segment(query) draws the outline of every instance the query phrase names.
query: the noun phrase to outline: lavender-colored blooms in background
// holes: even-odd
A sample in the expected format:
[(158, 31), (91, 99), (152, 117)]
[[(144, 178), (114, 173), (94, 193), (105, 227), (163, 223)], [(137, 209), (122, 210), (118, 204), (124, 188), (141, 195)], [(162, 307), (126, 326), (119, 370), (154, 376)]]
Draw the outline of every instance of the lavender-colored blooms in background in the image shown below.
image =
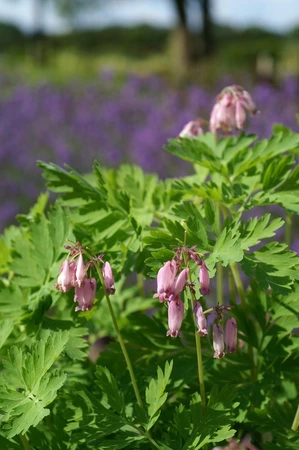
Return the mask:
[[(191, 85), (179, 90), (157, 76), (144, 76), (130, 75), (121, 84), (112, 73), (105, 71), (93, 82), (73, 81), (61, 87), (48, 81), (32, 87), (18, 80), (14, 83), (2, 76), (0, 80), (0, 158), (1, 176), (0, 185), (2, 201), (0, 205), (0, 229), (12, 222), (16, 212), (27, 212), (44, 186), (40, 171), (36, 166), (36, 159), (53, 162), (62, 165), (67, 163), (81, 172), (90, 172), (93, 160), (98, 159), (103, 166), (116, 166), (123, 162), (133, 162), (139, 165), (146, 171), (157, 171), (161, 177), (182, 176), (192, 172), (191, 166), (163, 150), (168, 138), (177, 136), (187, 122), (199, 116), (208, 119), (216, 96), (220, 88), (230, 82), (227, 78), (217, 85), (212, 92), (195, 85)], [(295, 115), (298, 111), (299, 95), (299, 88), (297, 80), (293, 78), (285, 78), (278, 88), (268, 84), (258, 84), (252, 88), (244, 82), (244, 86), (249, 89), (261, 112), (259, 116), (251, 117), (248, 130), (264, 138), (270, 135), (273, 123), (280, 122), (298, 131)]]

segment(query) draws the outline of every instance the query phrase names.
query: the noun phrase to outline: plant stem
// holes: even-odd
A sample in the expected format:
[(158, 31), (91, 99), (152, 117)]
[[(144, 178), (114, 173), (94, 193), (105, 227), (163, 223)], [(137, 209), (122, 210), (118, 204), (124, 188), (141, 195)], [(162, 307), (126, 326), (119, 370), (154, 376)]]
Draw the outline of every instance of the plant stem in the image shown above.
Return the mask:
[[(127, 366), (129, 372), (137, 402), (140, 407), (143, 407), (143, 403), (140, 394), (135, 376), (132, 364), (127, 351), (124, 341), (119, 328), (109, 295), (106, 292), (105, 295), (108, 305), (109, 310), (115, 330), (122, 350)], [(95, 267), (99, 276), (101, 283), (104, 289), (105, 289), (104, 281), (102, 273), (97, 263), (96, 262)]]
[(294, 418), (293, 423), (291, 427), (292, 430), (296, 432), (298, 430), (299, 422), (299, 405), (298, 405), (296, 413)]
[(139, 292), (139, 293), (143, 298), (145, 294), (144, 293), (144, 281), (143, 274), (141, 273), (137, 273), (137, 284)]
[(218, 305), (222, 305), (223, 303), (223, 267), (219, 261), (217, 264), (216, 276), (217, 284), (217, 301)]
[(29, 443), (25, 435), (19, 434), (19, 437), (22, 444), (25, 450), (31, 450), (30, 447)]
[(199, 382), (201, 399), (202, 409), (203, 413), (205, 413), (206, 407), (206, 399), (205, 392), (204, 377), (203, 364), (202, 357), (201, 342), (200, 337), (196, 329), (195, 330), (195, 334), (196, 348), (197, 354), (198, 374)]
[[(246, 300), (244, 289), (237, 264), (234, 262), (229, 264), (231, 265), (230, 266), (231, 270), (240, 299), (242, 308), (244, 313), (248, 318), (249, 314), (249, 313), (247, 305)], [(248, 343), (248, 354), (252, 362), (251, 374), (254, 381), (256, 381), (257, 377), (257, 374), (255, 361), (253, 349), (252, 345)]]
[[(206, 408), (206, 397), (205, 393), (204, 376), (203, 365), (202, 356), (201, 343), (199, 334), (198, 334), (194, 315), (193, 314), (193, 319), (195, 328), (195, 332), (196, 352), (197, 356), (198, 374), (199, 383), (201, 399), (202, 410), (204, 414)], [(191, 299), (190, 300), (190, 308), (192, 312), (193, 310), (193, 303)], [(193, 297), (193, 301), (195, 300)]]
[(240, 298), (241, 303), (243, 310), (246, 315), (248, 315), (248, 309), (247, 307), (245, 294), (243, 285), (238, 268), (237, 264), (235, 262), (231, 263), (230, 262), (230, 267), (235, 284), (238, 293)]
[(293, 213), (286, 212), (286, 219), (285, 217), (286, 222), (285, 229), (285, 241), (288, 246), (290, 246), (291, 242), (292, 223), (292, 221)]
[(112, 306), (109, 295), (105, 294), (107, 301), (109, 310), (113, 323), (115, 330), (117, 334), (120, 345), (124, 356), (133, 386), (136, 398), (139, 406), (143, 407), (142, 399), (141, 398), (137, 383), (133, 369), (126, 347), (119, 328), (117, 322)]
[(231, 269), (229, 266), (229, 282), (230, 298), (231, 302), (235, 303), (236, 301), (236, 292), (235, 287), (233, 274)]
[[(220, 261), (217, 264), (216, 274), (217, 288), (217, 303), (220, 305), (224, 304), (223, 303), (223, 268)], [(216, 217), (216, 223), (218, 234), (219, 235), (220, 235), (222, 230), (221, 229), (221, 205), (218, 205)]]

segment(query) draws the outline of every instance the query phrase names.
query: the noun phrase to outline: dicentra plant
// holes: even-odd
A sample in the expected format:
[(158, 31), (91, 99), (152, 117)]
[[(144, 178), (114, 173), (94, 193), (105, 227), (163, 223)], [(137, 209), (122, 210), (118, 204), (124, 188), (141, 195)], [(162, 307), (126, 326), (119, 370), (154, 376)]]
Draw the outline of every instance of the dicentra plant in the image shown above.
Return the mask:
[[(281, 125), (275, 125), (269, 141), (243, 132), (247, 112), (255, 113), (256, 109), (249, 94), (239, 86), (230, 86), (220, 94), (211, 115), (209, 132), (204, 132), (205, 122), (200, 118), (186, 125), (178, 137), (169, 140), (165, 150), (194, 165), (194, 174), (184, 178), (160, 180), (153, 174), (146, 174), (137, 166), (123, 165), (116, 169), (105, 170), (95, 161), (92, 174), (83, 176), (68, 166), (63, 168), (51, 163), (39, 162), (49, 190), (57, 194), (56, 202), (47, 209), (47, 194), (42, 194), (28, 215), (19, 216), (19, 226), (6, 229), (0, 241), (0, 350), (3, 363), (0, 386), (1, 449), (118, 449), (205, 450), (214, 448), (279, 450), (298, 449), (298, 407), (299, 351), (298, 343), (299, 257), (289, 247), (292, 241), (292, 228), (299, 210), (299, 135)], [(240, 129), (238, 136), (229, 134)]]

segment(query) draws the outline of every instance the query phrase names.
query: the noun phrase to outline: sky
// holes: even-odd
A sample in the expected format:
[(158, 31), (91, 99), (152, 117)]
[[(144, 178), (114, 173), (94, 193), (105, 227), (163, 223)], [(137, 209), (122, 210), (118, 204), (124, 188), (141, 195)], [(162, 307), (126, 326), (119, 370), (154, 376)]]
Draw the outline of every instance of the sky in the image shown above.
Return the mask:
[[(299, 24), (299, 0), (212, 0), (212, 14), (214, 22), (239, 28), (244, 28), (250, 26), (257, 26), (281, 33), (286, 32)], [(80, 15), (78, 23), (83, 27), (104, 27), (115, 24), (132, 25), (144, 23), (164, 27), (173, 27), (178, 19), (173, 4), (173, 0), (103, 0), (97, 12), (93, 10)], [(35, 29), (34, 11), (34, 5), (37, 0), (0, 0), (0, 21), (14, 23), (27, 33)], [(48, 5), (42, 11), (43, 27), (46, 32), (59, 33), (68, 30), (68, 22), (60, 17), (55, 11), (52, 2), (48, 0)], [(190, 26), (200, 20), (199, 8), (195, 6), (191, 12)]]

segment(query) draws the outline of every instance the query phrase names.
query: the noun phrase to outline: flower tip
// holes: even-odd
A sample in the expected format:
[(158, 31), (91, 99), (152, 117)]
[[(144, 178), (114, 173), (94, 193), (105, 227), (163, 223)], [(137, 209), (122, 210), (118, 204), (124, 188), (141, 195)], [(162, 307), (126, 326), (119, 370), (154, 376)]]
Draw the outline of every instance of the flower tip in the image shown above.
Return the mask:
[(170, 336), (174, 338), (178, 337), (179, 335), (180, 337), (180, 332), (177, 330), (168, 330), (166, 334), (166, 336)]

